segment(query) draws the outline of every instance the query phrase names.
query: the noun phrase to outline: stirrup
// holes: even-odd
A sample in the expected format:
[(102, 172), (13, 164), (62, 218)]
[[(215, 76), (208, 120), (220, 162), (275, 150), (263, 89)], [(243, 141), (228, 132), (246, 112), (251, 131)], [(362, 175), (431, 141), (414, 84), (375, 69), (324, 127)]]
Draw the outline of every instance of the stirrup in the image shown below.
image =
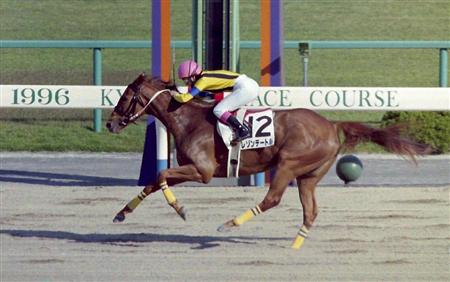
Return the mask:
[(238, 133), (237, 136), (237, 137), (232, 140), (231, 143), (233, 146), (242, 141), (243, 140), (247, 139), (247, 138), (251, 137), (251, 135), (249, 131), (248, 131), (246, 135), (241, 136), (240, 137)]

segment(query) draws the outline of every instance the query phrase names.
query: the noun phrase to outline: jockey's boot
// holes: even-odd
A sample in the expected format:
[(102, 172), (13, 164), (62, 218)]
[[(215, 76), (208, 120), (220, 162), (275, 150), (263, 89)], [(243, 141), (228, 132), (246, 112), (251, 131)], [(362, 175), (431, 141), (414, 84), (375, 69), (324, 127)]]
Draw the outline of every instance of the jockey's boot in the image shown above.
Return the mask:
[(251, 136), (250, 130), (245, 124), (241, 124), (234, 116), (229, 116), (227, 120), (227, 123), (232, 127), (235, 132), (237, 136), (232, 142), (236, 143)]

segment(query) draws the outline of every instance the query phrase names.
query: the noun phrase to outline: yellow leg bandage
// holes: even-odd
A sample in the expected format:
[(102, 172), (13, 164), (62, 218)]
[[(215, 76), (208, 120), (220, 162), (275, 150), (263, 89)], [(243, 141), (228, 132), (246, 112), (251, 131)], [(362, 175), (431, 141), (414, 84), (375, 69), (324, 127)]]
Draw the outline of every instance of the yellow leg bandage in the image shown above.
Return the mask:
[(293, 250), (294, 249), (298, 249), (303, 245), (304, 241), (308, 236), (309, 230), (303, 225), (300, 229), (292, 245)]
[(141, 191), (139, 195), (132, 199), (127, 205), (127, 206), (130, 210), (134, 210), (142, 201), (147, 195), (144, 191)]
[(294, 249), (299, 249), (303, 244), (305, 239), (306, 238), (299, 235), (297, 235), (292, 245), (293, 250)]
[(166, 182), (162, 182), (161, 184), (160, 182), (160, 186), (167, 201), (169, 205), (171, 205), (177, 201), (173, 193), (168, 186)]
[(253, 208), (246, 211), (246, 212), (239, 216), (233, 219), (234, 224), (239, 226), (251, 219), (262, 212), (258, 205)]

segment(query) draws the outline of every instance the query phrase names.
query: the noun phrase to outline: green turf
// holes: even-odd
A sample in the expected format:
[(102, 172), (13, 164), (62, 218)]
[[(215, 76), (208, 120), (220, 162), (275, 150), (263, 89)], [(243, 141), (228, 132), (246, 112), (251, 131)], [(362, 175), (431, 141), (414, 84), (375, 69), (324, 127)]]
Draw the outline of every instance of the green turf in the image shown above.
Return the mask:
[[(406, 1), (402, 0), (378, 1), (339, 0), (306, 1), (284, 0), (285, 40), (450, 40), (450, 0)], [(95, 40), (151, 40), (150, 0), (127, 1), (123, 0), (112, 1), (108, 0), (84, 1), (51, 0), (29, 1), (1, 0), (0, 39)], [(352, 85), (365, 86), (438, 86), (438, 50), (313, 50), (310, 62), (310, 83), (315, 86)], [(92, 50), (56, 49), (1, 49), (1, 67), (0, 71), (2, 83), (81, 84), (92, 83)], [(149, 70), (151, 57), (150, 50), (125, 49), (121, 50), (103, 50), (103, 84), (126, 84), (142, 70)], [(191, 0), (172, 0), (172, 39), (177, 40), (191, 40)], [(259, 18), (259, 0), (247, 0), (240, 3), (240, 30), (241, 40), (260, 40)], [(297, 50), (286, 50), (284, 64), (287, 85), (300, 85), (302, 76), (300, 58)], [(259, 80), (259, 51), (246, 49), (241, 52), (241, 70)], [(191, 57), (190, 50), (178, 49), (175, 54), (177, 62)]]
[[(370, 1), (348, 0), (284, 0), (285, 40), (450, 40), (450, 0), (390, 0)], [(45, 0), (33, 1), (1, 0), (0, 5), (0, 39), (39, 40), (151, 40), (151, 0)], [(410, 86), (438, 86), (439, 50), (384, 50), (313, 50), (310, 58), (309, 81), (311, 86), (389, 86), (393, 87)], [(86, 150), (119, 151), (128, 148), (133, 151), (142, 149), (144, 126), (127, 129), (123, 137), (106, 133), (96, 134), (92, 132), (91, 110), (2, 110), (0, 112), (0, 150)], [(92, 62), (92, 50), (74, 49), (0, 49), (0, 84), (63, 84), (86, 85), (93, 83)], [(150, 50), (140, 49), (102, 50), (103, 64), (103, 74), (102, 81), (104, 85), (126, 85), (142, 71), (150, 71), (151, 57)], [(240, 30), (241, 40), (260, 40), (259, 12), (259, 0), (245, 0), (240, 2)], [(172, 0), (172, 40), (191, 40), (191, 0)], [(283, 63), (286, 86), (302, 85), (302, 67), (298, 50), (285, 50)], [(242, 49), (240, 61), (240, 71), (260, 80), (260, 60), (258, 49)], [(382, 113), (330, 112), (324, 115), (333, 119), (359, 120), (376, 123), (380, 120)], [(191, 57), (191, 50), (176, 49), (176, 63)], [(132, 141), (130, 146), (123, 146), (122, 140)], [(50, 137), (63, 141), (52, 143)], [(109, 111), (104, 111), (105, 119)], [(50, 136), (47, 140), (43, 135)]]
[(70, 151), (113, 152), (139, 152), (143, 150), (146, 124), (145, 122), (141, 122), (136, 125), (131, 125), (124, 131), (120, 134), (110, 134), (104, 126), (101, 133), (95, 133), (92, 129), (92, 123), (88, 121), (75, 121), (2, 121), (0, 133), (0, 148), (5, 151)]

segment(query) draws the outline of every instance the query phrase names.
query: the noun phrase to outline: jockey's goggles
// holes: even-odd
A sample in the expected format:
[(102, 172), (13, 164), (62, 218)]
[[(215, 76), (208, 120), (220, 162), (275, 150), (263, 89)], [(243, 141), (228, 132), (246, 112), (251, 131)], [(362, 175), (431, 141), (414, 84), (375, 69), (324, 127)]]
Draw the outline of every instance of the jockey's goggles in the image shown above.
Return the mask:
[(185, 77), (187, 78), (182, 78), (182, 81), (186, 84), (193, 84), (194, 81), (193, 77)]

